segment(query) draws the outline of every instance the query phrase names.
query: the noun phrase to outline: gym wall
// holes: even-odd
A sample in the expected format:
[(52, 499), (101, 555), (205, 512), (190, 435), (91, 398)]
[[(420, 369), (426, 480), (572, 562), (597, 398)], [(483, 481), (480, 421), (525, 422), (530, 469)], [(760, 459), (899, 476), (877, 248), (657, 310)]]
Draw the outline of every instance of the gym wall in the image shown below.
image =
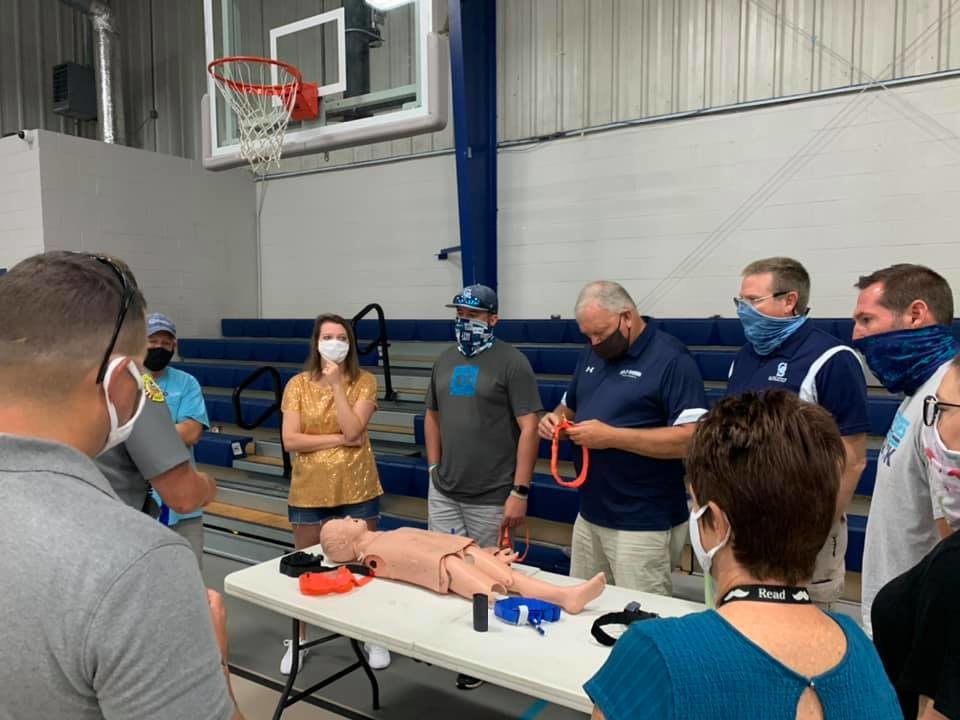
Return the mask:
[(0, 267), (9, 268), (21, 260), (43, 251), (43, 234), (41, 200), (40, 155), (36, 145), (32, 147), (16, 136), (0, 138), (0, 237)]
[(39, 174), (42, 191), (43, 248), (106, 252), (120, 257), (132, 266), (151, 310), (171, 315), (183, 335), (218, 335), (221, 317), (255, 317), (257, 310), (255, 196), (247, 170), (207, 173), (196, 161), (39, 130)]
[[(586, 280), (603, 277), (622, 281), (648, 313), (674, 317), (734, 316), (730, 298), (737, 293), (739, 272), (750, 259), (777, 254), (793, 255), (806, 264), (813, 277), (812, 309), (819, 316), (850, 316), (858, 275), (899, 260), (927, 263), (956, 281), (960, 258), (955, 232), (960, 223), (960, 142), (950, 135), (960, 130), (960, 79), (946, 79), (856, 95), (852, 94), (655, 124), (499, 153), (499, 276), (502, 314), (509, 317), (571, 316), (576, 292)], [(458, 260), (439, 262), (434, 253), (457, 236), (455, 170), (452, 155), (270, 181), (262, 213), (264, 309), (268, 316), (299, 317), (330, 309), (350, 312), (377, 298), (392, 317), (444, 317), (449, 312), (443, 307), (460, 281)], [(704, 242), (716, 245), (691, 264), (689, 257)]]

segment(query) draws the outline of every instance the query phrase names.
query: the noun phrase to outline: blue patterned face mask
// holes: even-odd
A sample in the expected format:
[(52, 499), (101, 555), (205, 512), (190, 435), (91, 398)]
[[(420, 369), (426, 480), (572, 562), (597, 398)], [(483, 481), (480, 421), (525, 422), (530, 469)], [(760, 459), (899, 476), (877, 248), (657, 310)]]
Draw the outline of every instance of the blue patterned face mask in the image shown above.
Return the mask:
[(765, 356), (770, 354), (780, 346), (794, 333), (801, 327), (806, 320), (805, 315), (782, 318), (765, 315), (757, 310), (750, 302), (741, 300), (737, 304), (737, 310), (746, 338), (758, 355)]
[(903, 392), (911, 396), (933, 375), (940, 366), (954, 357), (958, 352), (958, 345), (949, 328), (943, 325), (935, 325), (918, 329), (898, 330), (865, 337), (853, 342), (854, 347), (863, 354), (869, 368), (887, 390), (894, 393)]
[(488, 323), (482, 321), (458, 317), (455, 322), (455, 330), (459, 351), (466, 357), (472, 357), (492, 347), (495, 339)]

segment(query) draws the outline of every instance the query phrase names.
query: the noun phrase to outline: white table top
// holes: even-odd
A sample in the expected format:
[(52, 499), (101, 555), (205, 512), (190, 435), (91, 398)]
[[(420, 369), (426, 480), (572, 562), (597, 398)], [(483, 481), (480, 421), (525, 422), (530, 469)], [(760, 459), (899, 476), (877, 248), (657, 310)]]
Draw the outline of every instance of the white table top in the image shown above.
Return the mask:
[[(380, 578), (347, 594), (312, 597), (300, 594), (298, 580), (279, 574), (279, 558), (235, 572), (225, 578), (225, 593), (265, 608), (360, 641), (374, 643), (401, 654), (467, 674), (507, 688), (587, 713), (593, 708), (582, 686), (608, 658), (610, 648), (598, 644), (589, 633), (595, 617), (608, 612), (621, 611), (629, 601), (638, 601), (644, 609), (665, 616), (678, 616), (704, 610), (701, 604), (610, 586), (578, 616), (564, 613), (558, 623), (544, 623), (545, 637), (528, 626), (510, 626), (495, 617), (491, 608), (488, 633), (474, 632), (472, 624), (472, 604), (456, 595), (440, 595), (418, 587)], [(555, 584), (573, 584), (580, 581), (522, 565), (514, 568)]]

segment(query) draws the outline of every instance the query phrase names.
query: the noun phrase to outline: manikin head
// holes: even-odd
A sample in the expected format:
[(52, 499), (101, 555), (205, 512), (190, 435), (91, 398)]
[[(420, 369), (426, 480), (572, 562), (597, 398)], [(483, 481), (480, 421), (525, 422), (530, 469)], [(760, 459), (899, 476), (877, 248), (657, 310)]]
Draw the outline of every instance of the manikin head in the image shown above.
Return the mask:
[(341, 563), (355, 561), (360, 553), (357, 547), (358, 541), (370, 532), (365, 521), (348, 517), (333, 519), (325, 522), (321, 530), (321, 543), (325, 556), (331, 561)]

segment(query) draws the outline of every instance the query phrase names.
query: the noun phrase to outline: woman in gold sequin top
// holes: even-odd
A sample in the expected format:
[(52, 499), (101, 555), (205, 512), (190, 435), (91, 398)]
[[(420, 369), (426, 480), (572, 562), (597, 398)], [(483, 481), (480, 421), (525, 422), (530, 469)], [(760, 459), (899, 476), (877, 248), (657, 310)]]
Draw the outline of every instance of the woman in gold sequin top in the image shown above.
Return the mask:
[[(348, 516), (366, 521), (371, 530), (375, 530), (379, 516), (379, 500), (383, 492), (366, 428), (377, 406), (377, 382), (373, 374), (360, 369), (356, 342), (351, 324), (338, 315), (326, 314), (318, 317), (313, 330), (310, 353), (305, 371), (290, 380), (284, 391), (282, 431), (284, 447), (294, 455), (288, 501), (288, 517), (293, 529), (295, 546), (297, 550), (319, 544), (322, 524), (328, 519)], [(280, 670), (288, 675), (292, 660), (292, 650), (289, 646)]]

